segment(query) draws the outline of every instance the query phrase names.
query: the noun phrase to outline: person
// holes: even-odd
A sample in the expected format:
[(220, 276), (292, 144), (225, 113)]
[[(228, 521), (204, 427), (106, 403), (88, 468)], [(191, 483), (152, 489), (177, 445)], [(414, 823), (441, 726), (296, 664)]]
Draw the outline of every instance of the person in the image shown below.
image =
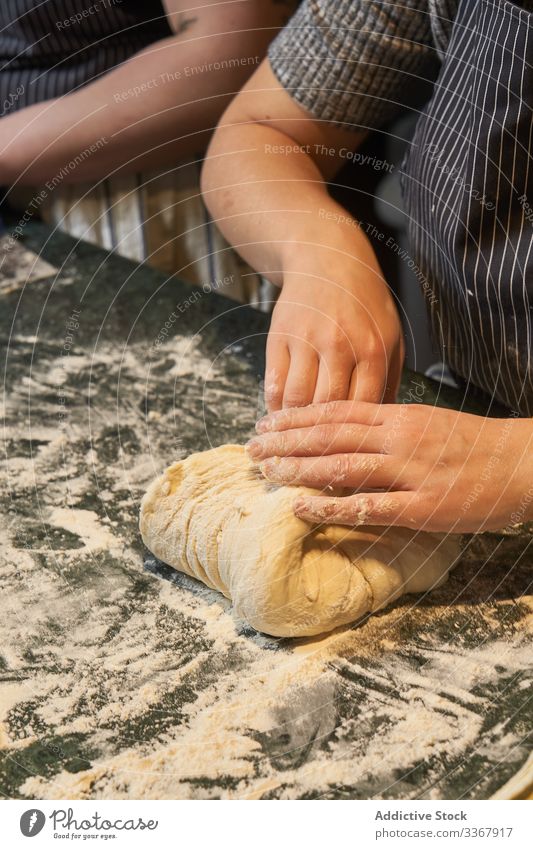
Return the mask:
[(197, 285), (223, 279), (230, 281), (225, 293), (250, 301), (259, 281), (211, 228), (199, 191), (200, 161), (212, 131), (225, 107), (266, 53), (267, 45), (295, 8), (295, 0), (216, 0), (207, 5), (185, 3), (181, 0), (158, 0), (149, 4), (136, 0), (95, 0), (91, 3), (66, 0), (13, 0), (0, 6), (0, 185), (6, 186), (8, 200), (19, 210), (37, 210), (47, 222), (67, 232), (138, 261), (146, 261), (169, 274), (177, 274)]
[[(268, 412), (247, 448), (269, 480), (318, 488), (321, 494), (298, 497), (293, 508), (306, 521), (400, 526), (446, 532), (475, 532), (533, 519), (533, 378), (531, 352), (533, 181), (531, 118), (533, 103), (533, 4), (491, 0), (404, 0), (400, 3), (356, 0), (305, 0), (269, 48), (268, 55), (226, 110), (210, 145), (202, 176), (204, 198), (219, 228), (247, 261), (281, 288), (268, 335), (265, 393)], [(508, 410), (496, 418), (416, 403), (395, 405), (404, 350), (399, 313), (376, 259), (370, 234), (329, 196), (327, 183), (370, 133), (383, 133), (393, 117), (417, 112), (416, 129), (400, 172), (412, 263), (427, 295), (433, 330), (446, 363), (468, 390), (477, 387), (486, 393)], [(420, 79), (432, 87), (429, 102), (421, 105), (414, 94)]]

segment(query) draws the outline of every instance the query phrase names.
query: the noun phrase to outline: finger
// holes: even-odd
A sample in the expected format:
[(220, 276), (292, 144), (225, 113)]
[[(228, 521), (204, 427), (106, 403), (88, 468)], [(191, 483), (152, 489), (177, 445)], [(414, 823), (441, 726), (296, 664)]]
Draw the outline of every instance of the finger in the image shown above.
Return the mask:
[(396, 471), (396, 461), (389, 455), (365, 454), (337, 454), (322, 457), (302, 458), (289, 457), (291, 458), (272, 457), (260, 463), (259, 467), (261, 472), (267, 480), (284, 485), (299, 485), (322, 489), (328, 486), (358, 488), (365, 486), (372, 488), (384, 488), (393, 485), (397, 476)]
[(310, 345), (300, 344), (290, 346), (290, 364), (283, 395), (283, 408), (301, 407), (310, 404), (313, 398), (318, 369), (318, 363), (316, 354)]
[(290, 362), (289, 350), (284, 337), (278, 337), (270, 333), (267, 340), (266, 355), (265, 389), (264, 389), (266, 409), (270, 412), (274, 412), (282, 408), (284, 388), (289, 368)]
[(376, 404), (347, 401), (333, 401), (325, 404), (313, 404), (306, 407), (281, 410), (268, 415), (259, 420), (256, 425), (256, 432), (261, 433), (276, 430), (285, 430), (298, 427), (306, 427), (318, 424), (337, 423), (356, 423), (379, 426), (385, 421), (387, 408)]
[(339, 400), (347, 400), (351, 373), (353, 365), (353, 360), (349, 360), (334, 355), (329, 357), (325, 356), (321, 357), (314, 396), (311, 400), (315, 404)]
[(351, 378), (348, 397), (354, 401), (376, 403), (381, 403), (385, 394), (386, 384), (386, 372), (381, 365), (367, 362), (360, 362), (353, 371)]
[(400, 339), (399, 349), (392, 357), (389, 363), (385, 392), (383, 399), (385, 403), (395, 403), (397, 397), (400, 384), (404, 360), (404, 346), (403, 339)]
[(313, 523), (327, 523), (355, 526), (361, 525), (388, 526), (403, 526), (415, 529), (421, 527), (426, 519), (420, 509), (417, 497), (410, 491), (394, 491), (383, 493), (359, 494), (343, 497), (311, 496), (299, 496), (295, 501), (293, 507), (295, 514), (300, 518)]
[(297, 428), (286, 431), (271, 431), (252, 438), (245, 446), (248, 454), (255, 460), (264, 459), (275, 456), (281, 457), (286, 456), (317, 457), (325, 455), (363, 452), (371, 454), (384, 454), (383, 445), (385, 437), (383, 428), (376, 428), (365, 425), (340, 423), (336, 424), (317, 425), (307, 428)]

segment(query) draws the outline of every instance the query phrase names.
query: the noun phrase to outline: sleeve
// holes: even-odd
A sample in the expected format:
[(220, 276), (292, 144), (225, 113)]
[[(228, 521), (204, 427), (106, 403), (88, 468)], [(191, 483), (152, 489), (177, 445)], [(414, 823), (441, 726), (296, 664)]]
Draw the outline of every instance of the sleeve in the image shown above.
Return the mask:
[(433, 42), (428, 0), (398, 0), (394, 2), (379, 0), (303, 0), (295, 14), (269, 46), (268, 56), (272, 69), (281, 84), (296, 101), (318, 119), (344, 125), (346, 129), (378, 128), (415, 103), (420, 86), (427, 92), (427, 80), (434, 81), (438, 70), (438, 56)]

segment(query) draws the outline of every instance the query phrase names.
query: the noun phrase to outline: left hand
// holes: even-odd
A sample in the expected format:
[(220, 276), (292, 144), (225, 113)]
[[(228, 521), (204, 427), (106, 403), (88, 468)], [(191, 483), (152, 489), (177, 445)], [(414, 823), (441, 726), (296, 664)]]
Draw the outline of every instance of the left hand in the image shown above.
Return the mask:
[(533, 517), (533, 464), (531, 458), (533, 421), (519, 418), (495, 419), (419, 404), (376, 404), (348, 401), (339, 401), (277, 411), (257, 422), (257, 435), (248, 443), (247, 450), (268, 480), (283, 484), (307, 486), (318, 489), (346, 487), (356, 493), (338, 497), (323, 495), (298, 497), (294, 506), (295, 515), (310, 522), (324, 522), (348, 525), (397, 525), (432, 531), (474, 533), (528, 520)]

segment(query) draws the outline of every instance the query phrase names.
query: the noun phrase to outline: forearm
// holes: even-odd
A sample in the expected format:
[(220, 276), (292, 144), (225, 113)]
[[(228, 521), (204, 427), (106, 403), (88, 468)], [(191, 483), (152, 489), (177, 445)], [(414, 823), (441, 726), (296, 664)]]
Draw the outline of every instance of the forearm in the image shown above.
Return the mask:
[(339, 266), (353, 262), (353, 257), (371, 263), (375, 261), (373, 251), (364, 232), (345, 210), (329, 196), (324, 174), (335, 172), (338, 150), (323, 144), (318, 135), (302, 145), (280, 130), (263, 123), (252, 123), (221, 126), (212, 140), (204, 168), (202, 185), (205, 201), (218, 226), (228, 240), (251, 265), (279, 285), (284, 268), (297, 261), (302, 271), (319, 272), (317, 268), (304, 268), (301, 263), (316, 263), (317, 251), (310, 252), (310, 246), (321, 247), (325, 268), (333, 261)]
[(377, 260), (364, 231), (328, 194), (326, 180), (331, 180), (349, 151), (355, 150), (365, 134), (318, 120), (290, 97), (264, 61), (223, 116), (209, 149), (202, 176), (203, 197), (226, 238), (252, 266), (282, 288), (274, 309), (268, 337), (265, 379), (265, 401), (270, 410), (350, 397), (373, 402), (395, 397), (403, 358), (403, 343), (398, 315)]
[(155, 43), (103, 77), (81, 89), (66, 96), (27, 108), (2, 119), (2, 141), (0, 149), (0, 181), (4, 183), (39, 184), (50, 179), (78, 155), (99, 141), (97, 149), (86, 156), (63, 178), (63, 182), (80, 182), (102, 178), (120, 168), (123, 173), (164, 166), (205, 148), (210, 133), (228, 102), (256, 65), (275, 31), (272, 16), (262, 19), (263, 29), (252, 21), (244, 21), (242, 27), (232, 21), (234, 31), (220, 23), (217, 28), (205, 13), (203, 18), (187, 27), (186, 32)]

